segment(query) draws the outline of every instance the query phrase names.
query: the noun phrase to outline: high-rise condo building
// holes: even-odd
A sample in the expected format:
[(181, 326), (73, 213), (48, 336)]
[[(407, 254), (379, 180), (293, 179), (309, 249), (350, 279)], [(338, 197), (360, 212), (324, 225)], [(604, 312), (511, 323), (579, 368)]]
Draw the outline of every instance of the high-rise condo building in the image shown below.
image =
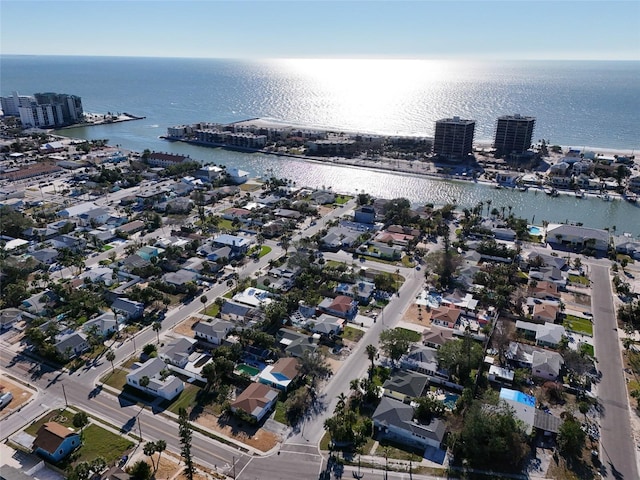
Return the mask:
[(81, 98), (74, 95), (51, 93), (39, 93), (32, 96), (20, 96), (17, 92), (13, 92), (12, 96), (0, 98), (3, 114), (11, 116), (20, 116), (22, 127), (41, 127), (45, 128), (66, 126), (82, 121), (84, 115)]
[(475, 126), (475, 120), (466, 120), (456, 116), (452, 118), (438, 120), (436, 124), (433, 148), (434, 152), (439, 155), (451, 158), (463, 158), (471, 153), (473, 149), (473, 141)]
[(516, 114), (514, 115), (508, 115), (499, 117), (496, 124), (494, 143), (494, 147), (498, 156), (513, 154), (521, 154), (530, 148), (535, 124), (535, 117), (523, 116)]

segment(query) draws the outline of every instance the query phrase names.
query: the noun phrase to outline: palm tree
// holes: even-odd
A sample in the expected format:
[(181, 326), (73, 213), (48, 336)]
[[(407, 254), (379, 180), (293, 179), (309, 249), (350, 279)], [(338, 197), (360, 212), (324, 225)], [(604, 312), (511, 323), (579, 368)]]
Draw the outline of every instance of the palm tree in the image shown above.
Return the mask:
[(159, 343), (159, 331), (161, 330), (162, 326), (161, 322), (160, 322), (157, 321), (152, 324), (152, 330), (156, 332), (157, 338), (157, 343)]
[(114, 366), (113, 361), (115, 360), (116, 356), (112, 349), (108, 349), (105, 355), (106, 360), (110, 362), (112, 366), (112, 372), (114, 372)]
[(373, 376), (375, 366), (374, 365), (374, 361), (377, 353), (377, 349), (374, 345), (370, 344), (366, 346), (366, 353), (370, 362), (371, 362), (371, 366), (369, 374), (370, 378), (374, 377)]
[(150, 381), (150, 380), (148, 376), (144, 376), (140, 379), (139, 383), (141, 387), (145, 388), (149, 385)]
[(160, 459), (163, 451), (165, 451), (167, 446), (166, 441), (161, 439), (162, 440), (157, 440), (155, 443), (155, 451), (158, 452), (157, 466), (159, 467), (160, 465)]

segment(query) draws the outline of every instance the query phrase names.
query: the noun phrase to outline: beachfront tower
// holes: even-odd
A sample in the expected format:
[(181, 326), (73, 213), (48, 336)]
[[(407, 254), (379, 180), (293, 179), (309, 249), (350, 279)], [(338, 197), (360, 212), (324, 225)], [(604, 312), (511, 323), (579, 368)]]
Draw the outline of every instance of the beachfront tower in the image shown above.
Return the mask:
[(535, 124), (535, 118), (516, 114), (514, 115), (508, 115), (499, 117), (497, 121), (494, 140), (494, 147), (496, 150), (496, 156), (501, 156), (513, 154), (522, 154), (530, 148)]
[(438, 155), (452, 159), (462, 159), (471, 153), (473, 148), (473, 141), (475, 126), (475, 120), (466, 120), (459, 117), (452, 117), (454, 118), (443, 119), (436, 122), (433, 150)]

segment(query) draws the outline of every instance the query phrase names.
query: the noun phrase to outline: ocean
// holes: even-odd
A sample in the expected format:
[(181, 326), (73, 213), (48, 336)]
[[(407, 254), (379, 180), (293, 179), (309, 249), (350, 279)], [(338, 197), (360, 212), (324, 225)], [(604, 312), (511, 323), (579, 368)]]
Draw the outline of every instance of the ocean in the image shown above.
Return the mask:
[(501, 115), (517, 113), (537, 117), (534, 138), (565, 146), (632, 150), (640, 148), (640, 62), (529, 61), (517, 62), (468, 62), (433, 60), (314, 59), (245, 61), (235, 60), (100, 57), (0, 56), (0, 94), (8, 95), (15, 90), (24, 95), (48, 91), (81, 95), (86, 113), (126, 112), (146, 119), (111, 125), (64, 130), (64, 134), (80, 138), (108, 138), (110, 143), (128, 149), (187, 153), (197, 160), (242, 168), (257, 176), (275, 174), (312, 187), (331, 186), (337, 191), (362, 192), (385, 197), (405, 196), (415, 203), (455, 201), (459, 206), (471, 206), (492, 197), (494, 206), (511, 205), (514, 212), (536, 223), (574, 221), (598, 228), (612, 228), (640, 235), (640, 209), (626, 203), (567, 197), (551, 199), (535, 194), (492, 189), (483, 185), (312, 163), (257, 154), (248, 154), (167, 142), (159, 138), (168, 126), (205, 121), (225, 123), (260, 117), (303, 125), (385, 134), (432, 136), (437, 119), (454, 116), (476, 119), (476, 142), (491, 142), (496, 119)]

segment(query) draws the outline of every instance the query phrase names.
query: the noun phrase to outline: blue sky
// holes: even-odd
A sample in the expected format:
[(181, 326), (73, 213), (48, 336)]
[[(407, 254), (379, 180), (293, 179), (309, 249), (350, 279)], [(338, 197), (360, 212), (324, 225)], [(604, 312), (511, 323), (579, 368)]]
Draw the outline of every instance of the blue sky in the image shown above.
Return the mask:
[(618, 1), (557, 1), (553, 0), (387, 1), (214, 1), (147, 1), (111, 0), (56, 1), (2, 0), (0, 4), (0, 51), (5, 54), (86, 55), (240, 58), (313, 58), (318, 57), (375, 58), (572, 59), (605, 59), (640, 60), (640, 0)]

